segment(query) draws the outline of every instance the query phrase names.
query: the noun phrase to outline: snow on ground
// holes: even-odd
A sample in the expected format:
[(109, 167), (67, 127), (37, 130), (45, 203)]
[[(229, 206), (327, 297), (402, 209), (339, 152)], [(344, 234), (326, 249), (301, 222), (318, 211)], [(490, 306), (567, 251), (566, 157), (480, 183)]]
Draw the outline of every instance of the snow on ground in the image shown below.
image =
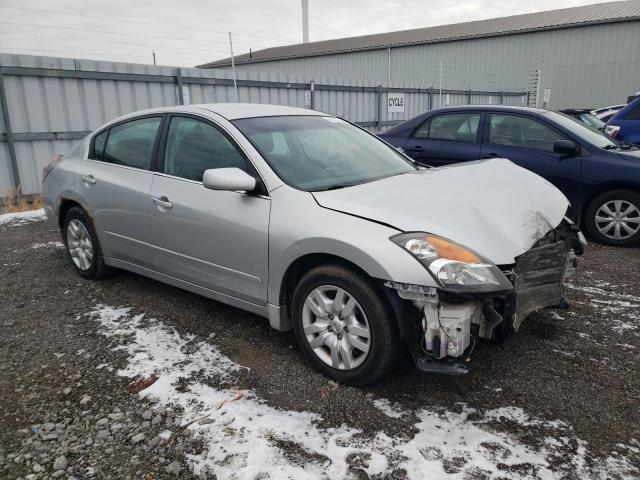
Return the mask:
[(14, 226), (23, 225), (35, 221), (40, 221), (46, 219), (45, 213), (44, 209), (39, 209), (37, 210), (33, 210), (21, 212), (10, 213), (0, 214), (0, 225), (9, 224), (10, 226)]
[(35, 249), (50, 248), (64, 248), (64, 246), (62, 242), (58, 241), (49, 241), (51, 242), (41, 243), (33, 243), (31, 247), (31, 248)]
[[(375, 437), (367, 437), (348, 425), (332, 428), (319, 427), (321, 417), (316, 413), (281, 410), (267, 405), (254, 391), (240, 392), (231, 387), (235, 374), (243, 368), (225, 356), (211, 343), (197, 340), (192, 336), (182, 336), (153, 319), (146, 319), (143, 314), (134, 315), (131, 309), (97, 305), (88, 315), (100, 323), (103, 334), (117, 341), (115, 349), (125, 351), (129, 364), (117, 374), (131, 378), (148, 378), (155, 374), (159, 379), (140, 393), (170, 407), (179, 405), (184, 411), (184, 427), (206, 442), (206, 450), (199, 455), (187, 455), (197, 474), (212, 472), (220, 479), (290, 478), (297, 479), (349, 479), (347, 458), (355, 453), (363, 460), (366, 473), (383, 478), (398, 469), (405, 469), (408, 479), (459, 479), (472, 477), (529, 478), (555, 479), (569, 473), (578, 478), (637, 478), (640, 472), (626, 460), (625, 452), (640, 452), (640, 444), (624, 446), (594, 467), (589, 467), (587, 445), (573, 434), (571, 427), (559, 421), (550, 422), (533, 419), (517, 407), (506, 407), (481, 412), (466, 405), (458, 405), (455, 412), (442, 408), (402, 411), (386, 399), (370, 397), (374, 406), (393, 418), (402, 415), (415, 415), (417, 433), (412, 437), (390, 437), (380, 431)], [(542, 432), (543, 441), (537, 448), (526, 444), (513, 435), (494, 428), (504, 423)], [(293, 458), (279, 447), (283, 442), (304, 453)], [(173, 432), (167, 431), (162, 434), (169, 439)]]
[(602, 281), (598, 287), (579, 286), (571, 284), (567, 284), (570, 289), (581, 291), (589, 298), (591, 306), (603, 312), (611, 322), (612, 330), (619, 334), (627, 335), (631, 332), (640, 333), (640, 297), (635, 295), (619, 293), (600, 287), (615, 288), (615, 286)]

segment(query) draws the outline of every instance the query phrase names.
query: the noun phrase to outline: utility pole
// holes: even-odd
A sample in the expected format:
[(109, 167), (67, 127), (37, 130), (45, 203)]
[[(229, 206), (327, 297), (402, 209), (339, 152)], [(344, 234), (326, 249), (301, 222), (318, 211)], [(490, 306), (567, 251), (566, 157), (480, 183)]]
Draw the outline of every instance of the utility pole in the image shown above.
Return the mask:
[(439, 91), (439, 108), (442, 108), (442, 93), (443, 73), (443, 61), (441, 58), (440, 67), (440, 72)]
[(309, 43), (309, 17), (308, 12), (309, 4), (309, 0), (301, 0), (302, 6), (302, 23), (303, 39), (303, 43)]
[(156, 54), (154, 50), (152, 50), (153, 61), (153, 65), (156, 65)]
[(237, 83), (234, 56), (233, 52), (232, 39), (232, 34), (230, 31), (229, 33), (230, 51), (233, 74), (233, 78), (235, 95), (235, 100), (237, 104), (239, 100), (238, 97)]

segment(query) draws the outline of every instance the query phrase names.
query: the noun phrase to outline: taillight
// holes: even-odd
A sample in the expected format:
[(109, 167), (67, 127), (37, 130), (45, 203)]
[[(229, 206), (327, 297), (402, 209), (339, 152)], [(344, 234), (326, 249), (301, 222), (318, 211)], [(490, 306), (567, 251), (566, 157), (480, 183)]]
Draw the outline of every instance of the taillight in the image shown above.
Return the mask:
[(51, 160), (48, 164), (44, 166), (42, 174), (42, 179), (44, 182), (44, 180), (54, 168), (61, 160), (63, 156), (59, 154), (53, 156)]
[(620, 126), (610, 125), (606, 125), (605, 128), (604, 132), (611, 137), (615, 138), (618, 134), (620, 130)]

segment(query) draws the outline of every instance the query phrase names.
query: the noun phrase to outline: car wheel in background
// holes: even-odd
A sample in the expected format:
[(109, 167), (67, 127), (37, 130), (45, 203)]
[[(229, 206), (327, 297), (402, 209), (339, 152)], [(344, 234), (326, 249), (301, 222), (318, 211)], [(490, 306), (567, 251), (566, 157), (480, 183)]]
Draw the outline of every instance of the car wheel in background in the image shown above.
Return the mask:
[(76, 271), (83, 277), (89, 279), (97, 279), (102, 278), (112, 273), (113, 269), (107, 266), (104, 262), (99, 242), (92, 223), (85, 211), (79, 207), (73, 207), (66, 214), (63, 225), (63, 230), (62, 234), (68, 257)]
[(640, 194), (629, 190), (620, 189), (604, 193), (595, 198), (589, 205), (586, 211), (584, 220), (586, 229), (590, 236), (599, 243), (615, 246), (633, 246), (640, 245)]
[(293, 295), (293, 321), (295, 333), (302, 350), (313, 365), (328, 376), (342, 383), (354, 385), (366, 385), (379, 380), (395, 366), (403, 350), (394, 316), (386, 300), (371, 279), (338, 265), (329, 265), (313, 268), (300, 281)]

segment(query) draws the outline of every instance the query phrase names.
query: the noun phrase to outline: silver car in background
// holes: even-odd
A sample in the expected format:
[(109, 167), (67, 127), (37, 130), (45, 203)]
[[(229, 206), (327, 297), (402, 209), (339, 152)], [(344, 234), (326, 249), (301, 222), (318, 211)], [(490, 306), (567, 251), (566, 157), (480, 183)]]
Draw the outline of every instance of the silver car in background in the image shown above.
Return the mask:
[(314, 111), (270, 105), (222, 104), (185, 106), (147, 110), (121, 117), (99, 128), (67, 154), (48, 165), (43, 173), (43, 194), (48, 218), (60, 229), (72, 266), (84, 278), (98, 279), (119, 268), (135, 272), (266, 317), (274, 329), (285, 331), (293, 328), (304, 354), (315, 367), (340, 382), (361, 385), (376, 381), (389, 372), (407, 349), (421, 371), (464, 374), (479, 338), (492, 339), (516, 330), (532, 311), (564, 304), (564, 282), (583, 246), (579, 229), (564, 217), (569, 202), (550, 182), (501, 158), (442, 168), (419, 169), (404, 155), (370, 133), (340, 118)]

